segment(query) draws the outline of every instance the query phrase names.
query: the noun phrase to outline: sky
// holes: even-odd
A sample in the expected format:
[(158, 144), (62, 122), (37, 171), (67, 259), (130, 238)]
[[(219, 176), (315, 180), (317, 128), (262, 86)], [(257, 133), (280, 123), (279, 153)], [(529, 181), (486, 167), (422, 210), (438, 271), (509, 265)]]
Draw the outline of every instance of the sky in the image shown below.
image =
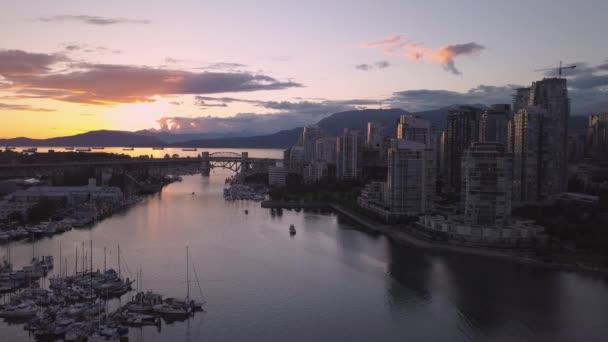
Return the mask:
[(553, 75), (555, 71), (534, 71), (563, 63), (578, 65), (567, 72), (573, 115), (608, 111), (608, 46), (605, 42), (607, 0), (570, 1), (518, 0), (460, 1), (264, 1), (54, 1), (0, 0), (0, 138), (25, 136), (39, 138), (70, 135), (98, 129), (129, 130), (155, 129), (179, 133), (202, 133), (242, 135), (263, 134), (309, 124), (335, 112), (361, 108), (402, 108), (411, 112), (433, 109), (453, 104), (474, 104), (509, 103), (513, 88)]

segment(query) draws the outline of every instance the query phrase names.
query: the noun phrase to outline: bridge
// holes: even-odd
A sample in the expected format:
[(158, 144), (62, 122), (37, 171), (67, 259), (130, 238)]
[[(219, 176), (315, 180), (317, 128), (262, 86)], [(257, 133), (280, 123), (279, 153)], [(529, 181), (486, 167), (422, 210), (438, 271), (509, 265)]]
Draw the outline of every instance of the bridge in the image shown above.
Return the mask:
[(140, 158), (97, 160), (77, 162), (19, 164), (0, 164), (0, 179), (21, 178), (44, 176), (61, 175), (67, 170), (71, 170), (87, 168), (93, 168), (97, 172), (135, 172), (144, 170), (159, 173), (169, 173), (173, 170), (184, 168), (207, 175), (212, 168), (224, 168), (245, 176), (256, 173), (266, 173), (269, 166), (273, 165), (279, 160), (270, 158), (255, 158), (249, 157), (248, 152), (237, 153), (231, 152), (201, 152), (200, 157), (163, 158)]

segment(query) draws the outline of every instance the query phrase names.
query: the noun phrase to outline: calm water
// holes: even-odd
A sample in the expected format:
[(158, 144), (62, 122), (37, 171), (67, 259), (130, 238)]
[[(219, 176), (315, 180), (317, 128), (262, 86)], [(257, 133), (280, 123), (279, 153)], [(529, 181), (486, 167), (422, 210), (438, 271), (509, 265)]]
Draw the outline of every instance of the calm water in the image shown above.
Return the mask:
[[(588, 275), (542, 270), (495, 260), (452, 254), (433, 253), (394, 243), (381, 236), (358, 230), (332, 213), (284, 211), (280, 213), (260, 208), (256, 201), (225, 202), (221, 194), (228, 171), (216, 171), (208, 179), (198, 175), (185, 177), (183, 182), (173, 184), (135, 207), (107, 219), (88, 230), (74, 230), (33, 244), (19, 243), (12, 245), (13, 259), (19, 266), (27, 262), (33, 253), (58, 255), (60, 244), (69, 259), (69, 268), (73, 270), (75, 248), (85, 241), (94, 240), (94, 267), (103, 268), (103, 246), (109, 247), (108, 267), (116, 267), (116, 247), (119, 242), (128, 267), (122, 267), (123, 273), (135, 275), (137, 269), (143, 269), (144, 289), (153, 289), (167, 296), (184, 296), (186, 290), (185, 245), (189, 246), (192, 265), (197, 271), (207, 304), (205, 313), (199, 313), (188, 321), (163, 325), (160, 333), (155, 328), (131, 329), (130, 338), (135, 341), (419, 341), (608, 341), (608, 281)], [(23, 341), (29, 339), (22, 326), (0, 323), (0, 341)], [(296, 225), (297, 235), (291, 238), (287, 232), (290, 224)], [(192, 295), (200, 294), (195, 281), (191, 286)], [(275, 158), (280, 151), (265, 154)]]

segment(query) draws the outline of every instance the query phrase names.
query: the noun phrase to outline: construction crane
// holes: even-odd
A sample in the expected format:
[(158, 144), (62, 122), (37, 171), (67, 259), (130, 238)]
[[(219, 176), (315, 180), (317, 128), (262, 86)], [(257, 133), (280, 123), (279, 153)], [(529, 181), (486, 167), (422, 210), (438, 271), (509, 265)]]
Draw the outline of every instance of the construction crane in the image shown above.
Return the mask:
[(560, 61), (559, 67), (558, 67), (539, 69), (533, 70), (537, 72), (544, 71), (550, 71), (557, 70), (560, 79), (562, 76), (562, 70), (568, 69), (572, 69), (576, 68), (576, 65), (562, 66), (562, 61)]

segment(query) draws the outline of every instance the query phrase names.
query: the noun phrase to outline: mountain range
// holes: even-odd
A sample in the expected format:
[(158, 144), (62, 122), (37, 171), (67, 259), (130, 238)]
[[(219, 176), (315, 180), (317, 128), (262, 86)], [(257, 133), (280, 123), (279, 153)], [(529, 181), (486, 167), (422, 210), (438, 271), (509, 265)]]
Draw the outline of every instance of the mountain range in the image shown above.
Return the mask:
[[(294, 129), (280, 131), (272, 134), (256, 136), (224, 136), (210, 133), (192, 134), (177, 134), (168, 132), (149, 130), (144, 130), (133, 132), (104, 130), (92, 131), (71, 136), (42, 139), (34, 139), (23, 137), (8, 139), (0, 139), (0, 146), (67, 146), (90, 147), (100, 146), (111, 147), (131, 146), (136, 147), (180, 147), (239, 148), (245, 147), (254, 148), (286, 148), (296, 143), (303, 130), (302, 126)], [(395, 124), (401, 115), (410, 113), (401, 109), (366, 109), (335, 113), (319, 121), (317, 125), (333, 136), (339, 135), (344, 128), (354, 128), (365, 132), (367, 128), (367, 123), (371, 121), (383, 123), (389, 136), (395, 136), (396, 128)], [(412, 113), (430, 121), (437, 129), (445, 129), (446, 123), (446, 116), (451, 106), (434, 110)], [(587, 116), (571, 116), (570, 127), (572, 131), (580, 132), (587, 128)]]

